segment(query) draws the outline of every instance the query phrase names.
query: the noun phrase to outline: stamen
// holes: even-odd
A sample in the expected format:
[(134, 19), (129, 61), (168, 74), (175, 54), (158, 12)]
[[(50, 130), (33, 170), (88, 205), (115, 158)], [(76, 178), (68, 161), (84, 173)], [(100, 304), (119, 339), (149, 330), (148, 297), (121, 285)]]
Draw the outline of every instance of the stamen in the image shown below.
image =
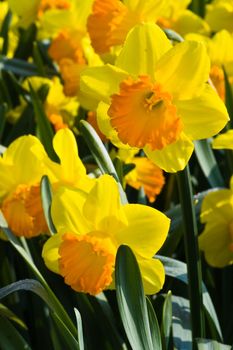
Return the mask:
[(118, 132), (118, 137), (123, 143), (128, 144), (132, 147), (142, 148), (147, 145), (153, 150), (160, 149), (176, 141), (182, 130), (182, 124), (181, 120), (177, 114), (176, 106), (172, 102), (172, 96), (168, 92), (164, 91), (161, 85), (157, 83), (152, 83), (149, 76), (139, 76), (138, 80), (134, 80), (130, 77), (123, 81), (120, 86), (120, 93), (112, 95), (112, 102), (108, 111), (113, 128)]

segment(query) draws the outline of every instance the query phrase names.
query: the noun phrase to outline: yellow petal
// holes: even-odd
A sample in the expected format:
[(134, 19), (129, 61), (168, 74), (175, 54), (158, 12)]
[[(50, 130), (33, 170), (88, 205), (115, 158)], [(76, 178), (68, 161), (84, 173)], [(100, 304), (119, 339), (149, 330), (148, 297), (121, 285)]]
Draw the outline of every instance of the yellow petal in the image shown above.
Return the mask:
[(53, 141), (53, 145), (54, 149), (58, 156), (60, 160), (63, 174), (63, 180), (71, 183), (75, 183), (76, 179), (86, 176), (86, 171), (84, 166), (81, 160), (78, 155), (78, 150), (76, 141), (72, 131), (67, 128), (58, 131), (54, 137)]
[(43, 247), (42, 254), (42, 256), (45, 262), (45, 265), (52, 271), (59, 274), (59, 257), (60, 259), (59, 250), (60, 245), (62, 242), (62, 235), (64, 234), (56, 233), (47, 240)]
[(178, 32), (181, 36), (183, 36), (188, 33), (197, 33), (205, 35), (209, 35), (210, 29), (207, 23), (200, 17), (195, 14), (189, 10), (184, 10), (180, 15), (174, 25), (174, 30)]
[(19, 184), (32, 184), (40, 181), (42, 175), (46, 173), (43, 163), (48, 157), (42, 145), (38, 139), (33, 136), (29, 135), (27, 136), (23, 136), (15, 140), (8, 148), (0, 159), (0, 171), (1, 187), (0, 194), (6, 193), (14, 188), (11, 186), (16, 186)]
[(117, 59), (115, 64), (120, 68), (126, 71), (135, 76), (146, 74), (152, 77), (152, 79), (155, 79), (155, 67), (157, 62), (163, 54), (171, 48), (171, 44), (164, 33), (157, 25), (150, 23), (144, 23), (136, 26), (130, 31), (127, 37), (124, 45)]
[(115, 180), (109, 175), (103, 175), (97, 180), (95, 185), (92, 190), (91, 190), (83, 207), (83, 213), (86, 219), (90, 221), (94, 226), (95, 230), (99, 230), (111, 234), (113, 234), (122, 227), (123, 227), (128, 223), (126, 218), (120, 202), (120, 196), (118, 186)]
[(162, 14), (167, 5), (168, 2), (165, 0), (146, 0), (148, 1), (140, 0), (124, 0), (124, 4), (133, 12), (137, 12), (145, 21), (151, 21), (156, 22), (156, 21)]
[(71, 190), (65, 187), (60, 187), (55, 193), (53, 197), (52, 205), (51, 210), (52, 218), (57, 231), (63, 233), (68, 232), (72, 232), (78, 234), (84, 234), (93, 230), (93, 226), (91, 222), (87, 221), (83, 215), (82, 209), (87, 195), (83, 191), (79, 190)]
[(110, 96), (114, 93), (118, 91), (120, 82), (125, 79), (128, 75), (127, 73), (118, 68), (108, 64), (108, 65), (97, 67), (91, 67), (86, 69), (81, 72), (80, 77), (80, 89), (82, 93), (87, 95), (89, 98), (93, 98), (95, 101), (98, 99), (107, 103), (109, 102)]
[(212, 222), (208, 223), (202, 233), (199, 237), (199, 243), (200, 249), (204, 251), (205, 258), (209, 265), (216, 267), (223, 267), (233, 263), (233, 251), (229, 249), (232, 243), (229, 231), (228, 222), (219, 221), (215, 218)]
[(223, 189), (207, 194), (203, 201), (202, 205), (200, 218), (203, 223), (218, 220), (220, 222), (226, 222), (231, 221), (233, 209), (233, 193), (231, 190), (227, 189)]
[(138, 262), (142, 277), (142, 278), (145, 294), (151, 295), (157, 293), (163, 286), (165, 279), (165, 273), (164, 268), (161, 262), (157, 259), (141, 259), (137, 257)]
[(232, 16), (233, 8), (232, 1), (230, 0), (222, 0), (220, 1), (216, 0), (218, 1), (213, 1), (213, 3), (207, 6), (206, 20), (207, 22), (210, 26), (213, 31), (218, 31), (222, 29), (226, 29), (230, 31), (231, 33), (233, 30), (233, 25)]
[(194, 146), (191, 140), (183, 133), (181, 133), (180, 138), (175, 142), (167, 146), (160, 150), (152, 151), (149, 147), (145, 147), (144, 150), (149, 159), (151, 159), (154, 163), (167, 172), (176, 172), (184, 169), (190, 158), (193, 152)]
[(228, 130), (227, 132), (219, 135), (213, 140), (213, 144), (212, 145), (214, 149), (229, 149), (233, 150), (233, 130)]
[[(117, 132), (112, 126), (110, 120), (110, 118), (108, 114), (109, 104), (103, 103), (105, 102), (100, 102), (97, 109), (97, 123), (100, 130), (116, 147), (123, 149), (131, 149), (129, 146), (124, 144), (119, 140)], [(134, 149), (136, 153), (139, 150), (135, 149)]]
[(210, 68), (210, 61), (206, 51), (206, 48), (202, 42), (186, 41), (178, 44), (162, 56), (157, 65), (155, 74), (158, 82), (161, 83), (164, 89), (172, 94), (174, 99), (181, 99), (183, 100), (192, 98), (199, 94), (204, 86), (204, 83), (208, 80)]
[(183, 122), (184, 128), (184, 133), (193, 140), (196, 140), (210, 137), (216, 134), (223, 129), (229, 119), (228, 113), (224, 104), (217, 94), (210, 85), (205, 84), (205, 86), (203, 90), (199, 96), (190, 100), (182, 101), (177, 101), (176, 105), (178, 109), (178, 114)]
[(129, 245), (135, 252), (137, 254), (145, 258), (149, 258), (153, 256), (161, 247), (166, 239), (170, 224), (170, 220), (164, 214), (157, 210), (153, 208), (144, 205), (134, 204), (128, 204), (123, 206), (124, 213), (128, 221), (128, 225), (118, 232), (116, 234), (116, 239), (119, 245), (124, 244)]
[(38, 8), (41, 0), (29, 0), (31, 1), (25, 0), (20, 1), (16, 0), (8, 0), (9, 6), (13, 13), (17, 14), (20, 18), (22, 16), (20, 24), (24, 26), (26, 26), (33, 22), (35, 20)]

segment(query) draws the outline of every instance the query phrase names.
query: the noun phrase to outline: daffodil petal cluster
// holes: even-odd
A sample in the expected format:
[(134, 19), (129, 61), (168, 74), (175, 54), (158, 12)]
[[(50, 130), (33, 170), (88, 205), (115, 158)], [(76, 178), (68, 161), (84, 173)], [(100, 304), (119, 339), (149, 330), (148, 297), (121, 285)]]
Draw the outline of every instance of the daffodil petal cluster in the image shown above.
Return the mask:
[(129, 245), (135, 253), (142, 274), (145, 292), (152, 295), (162, 288), (165, 276), (163, 266), (159, 260), (152, 258), (162, 245), (167, 235), (170, 221), (164, 214), (150, 207), (137, 204), (121, 204), (118, 186), (114, 179), (108, 175), (102, 175), (96, 182), (94, 186), (88, 194), (78, 190), (70, 190), (66, 188), (60, 188), (54, 196), (51, 210), (52, 218), (58, 233), (49, 238), (44, 246), (42, 255), (48, 268), (64, 277), (65, 282), (77, 291), (96, 295), (105, 289), (114, 288), (114, 271), (115, 259), (118, 247), (123, 244)]
[(157, 25), (150, 23), (136, 25), (129, 33), (116, 61), (114, 66), (108, 64), (102, 67), (88, 68), (81, 75), (80, 89), (91, 99), (98, 98), (100, 102), (97, 111), (97, 119), (100, 130), (117, 146), (121, 148), (128, 147), (139, 149), (143, 149), (147, 156), (156, 164), (167, 172), (175, 172), (184, 168), (193, 152), (193, 140), (206, 138), (217, 134), (225, 125), (229, 119), (226, 108), (214, 90), (206, 83), (209, 77), (210, 63), (205, 47), (202, 43), (187, 41), (180, 43), (173, 47), (163, 32)]
[(60, 160), (60, 164), (51, 161), (39, 140), (34, 136), (30, 135), (21, 137), (17, 139), (9, 146), (0, 159), (0, 208), (7, 221), (10, 228), (17, 236), (23, 236), (29, 238), (44, 233), (49, 232), (43, 214), (40, 193), (40, 182), (43, 175), (48, 176), (55, 191), (62, 185), (78, 188), (82, 188), (88, 192), (93, 185), (95, 180), (88, 177), (84, 166), (78, 156), (77, 144), (71, 131), (68, 128), (58, 131), (53, 140), (53, 147)]

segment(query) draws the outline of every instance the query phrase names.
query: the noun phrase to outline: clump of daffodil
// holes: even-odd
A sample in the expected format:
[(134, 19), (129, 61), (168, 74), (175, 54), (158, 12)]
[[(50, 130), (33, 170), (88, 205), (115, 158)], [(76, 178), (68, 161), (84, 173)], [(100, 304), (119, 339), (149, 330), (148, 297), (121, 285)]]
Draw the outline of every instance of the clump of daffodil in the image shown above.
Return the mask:
[[(68, 97), (64, 94), (63, 90), (63, 86), (60, 81), (58, 77), (54, 77), (51, 79), (39, 77), (35, 77), (28, 78), (23, 82), (22, 87), (29, 91), (29, 85), (31, 85), (34, 90), (37, 91), (44, 85), (48, 85), (49, 89), (48, 93), (44, 102), (44, 110), (49, 120), (53, 126), (56, 132), (57, 131), (62, 128), (67, 127), (72, 127), (74, 123), (79, 107), (79, 103), (76, 97)], [(24, 99), (21, 99), (20, 105), (13, 110), (9, 111), (8, 116), (9, 120), (14, 123), (21, 116), (22, 112), (26, 106), (26, 103)]]
[(215, 0), (206, 6), (206, 16), (205, 18), (207, 22), (210, 26), (213, 31), (218, 31), (224, 29), (229, 30), (227, 31), (233, 32), (233, 4), (232, 0)]
[(40, 182), (43, 175), (48, 175), (55, 192), (60, 185), (64, 185), (76, 188), (90, 189), (94, 180), (89, 179), (86, 175), (85, 167), (78, 156), (76, 141), (71, 131), (68, 128), (58, 131), (53, 140), (53, 146), (56, 153), (60, 160), (59, 164), (51, 161), (47, 155), (41, 143), (36, 137), (31, 135), (23, 136), (17, 139), (9, 146), (0, 159), (0, 208), (10, 228), (15, 235), (29, 238), (44, 233), (49, 232), (43, 214), (40, 193)]
[(92, 44), (95, 50), (99, 54), (105, 54), (110, 52), (112, 47), (122, 45), (130, 29), (138, 23), (147, 22), (156, 22), (157, 20), (162, 14), (168, 5), (169, 1), (161, 0), (149, 0), (145, 1), (141, 0), (136, 1), (132, 0), (94, 0), (93, 5), (92, 12), (88, 19), (87, 24), (88, 32), (89, 32)]
[(135, 167), (127, 173), (124, 177), (125, 183), (138, 190), (141, 188), (143, 188), (145, 194), (150, 202), (154, 202), (157, 196), (161, 191), (165, 182), (165, 177), (164, 179), (163, 171), (151, 161), (151, 160), (144, 156), (138, 156), (134, 154), (138, 152), (133, 150), (119, 149), (117, 156), (126, 164), (133, 164)]
[(230, 185), (230, 189), (223, 189), (210, 193), (204, 198), (201, 210), (201, 222), (205, 224), (204, 230), (199, 237), (199, 247), (204, 252), (205, 258), (209, 265), (216, 267), (223, 267), (233, 263), (233, 178), (231, 178)]
[[(80, 1), (74, 0), (23, 0), (20, 2), (17, 0), (8, 0), (10, 8), (14, 14), (15, 14), (19, 17), (18, 26), (26, 28), (32, 23), (36, 23), (38, 30), (38, 36), (40, 39), (47, 38), (52, 38), (58, 33), (61, 28), (68, 28), (72, 27), (75, 22), (81, 23), (85, 17), (85, 11), (90, 11), (92, 4), (93, 0)], [(78, 18), (74, 15), (77, 8), (81, 8), (82, 10), (79, 14)]]
[(210, 63), (205, 47), (202, 43), (191, 41), (185, 41), (173, 47), (161, 29), (156, 24), (148, 23), (135, 26), (128, 35), (114, 66), (108, 64), (102, 67), (88, 68), (81, 75), (81, 90), (91, 98), (98, 98), (100, 102), (97, 111), (98, 124), (102, 132), (119, 148), (128, 148), (143, 149), (148, 158), (161, 168), (169, 172), (175, 172), (184, 168), (188, 161), (194, 149), (193, 140), (206, 138), (217, 134), (225, 125), (229, 118), (225, 106), (212, 87), (206, 83), (209, 77)]
[(186, 36), (186, 39), (191, 40), (195, 40), (202, 41), (206, 45), (207, 49), (211, 62), (210, 78), (222, 100), (225, 101), (225, 82), (223, 69), (224, 68), (231, 84), (233, 81), (233, 35), (226, 30), (221, 30), (214, 35), (210, 38), (203, 36), (195, 34), (190, 34)]
[(152, 258), (162, 245), (167, 235), (169, 227), (169, 219), (162, 213), (150, 207), (137, 204), (121, 204), (120, 197), (117, 184), (113, 178), (108, 175), (103, 175), (98, 179), (90, 192), (86, 194), (79, 190), (73, 191), (63, 187), (54, 195), (51, 211), (53, 221), (58, 232), (47, 240), (44, 246), (42, 255), (48, 268), (64, 277), (65, 283), (71, 286), (74, 290), (95, 295), (106, 289), (114, 289), (114, 269), (117, 250), (121, 244), (129, 245), (136, 256), (141, 271), (146, 294), (154, 294), (162, 288), (165, 276), (163, 266), (159, 260)]
[[(69, 22), (69, 24), (62, 22), (58, 31), (51, 41), (51, 43), (48, 52), (51, 58), (55, 61), (59, 68), (64, 84), (64, 93), (68, 96), (78, 96), (80, 102), (85, 108), (85, 99), (83, 102), (79, 89), (80, 72), (88, 66), (97, 65), (102, 65), (102, 61), (94, 51), (91, 45), (90, 40), (87, 34), (86, 24), (88, 15), (90, 14), (91, 10), (92, 1), (79, 2), (74, 2), (71, 10), (72, 17)], [(92, 107), (95, 108), (96, 104)]]
[(157, 23), (163, 28), (172, 29), (178, 33), (183, 36), (186, 34), (191, 32), (198, 33), (205, 35), (208, 35), (210, 31), (209, 24), (200, 17), (191, 11), (187, 9), (188, 6), (191, 2), (191, 0), (182, 0), (178, 1), (173, 1), (169, 2), (166, 10), (163, 14), (159, 19)]

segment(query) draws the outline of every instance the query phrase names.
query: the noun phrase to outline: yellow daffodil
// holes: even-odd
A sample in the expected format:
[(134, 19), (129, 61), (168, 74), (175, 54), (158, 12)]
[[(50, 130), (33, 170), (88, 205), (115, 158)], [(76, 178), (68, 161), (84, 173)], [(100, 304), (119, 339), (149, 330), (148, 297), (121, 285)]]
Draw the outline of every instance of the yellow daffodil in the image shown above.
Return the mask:
[(103, 175), (96, 182), (90, 193), (85, 195), (82, 191), (73, 191), (63, 188), (55, 194), (52, 204), (52, 217), (58, 233), (48, 239), (44, 246), (42, 255), (48, 268), (64, 277), (65, 283), (71, 286), (74, 290), (95, 295), (106, 289), (114, 288), (114, 271), (115, 259), (118, 247), (122, 244), (129, 245), (133, 250), (137, 258), (142, 275), (146, 294), (154, 294), (162, 288), (165, 276), (163, 266), (159, 260), (152, 258), (164, 242), (169, 228), (169, 219), (162, 213), (150, 207), (137, 204), (121, 204), (118, 187), (114, 179), (108, 175)]
[(209, 137), (219, 132), (225, 125), (229, 119), (225, 106), (216, 93), (206, 82), (208, 80), (210, 65), (209, 59), (203, 44), (196, 42), (187, 41), (180, 43), (173, 47), (161, 29), (156, 24), (148, 23), (135, 26), (128, 35), (124, 45), (116, 61), (115, 66), (107, 65), (100, 67), (86, 69), (81, 75), (81, 90), (91, 98), (99, 99), (100, 103), (97, 112), (98, 124), (102, 132), (119, 148), (128, 147), (139, 149), (143, 148), (147, 156), (161, 168), (169, 172), (175, 172), (184, 168), (193, 152), (193, 140)]
[(231, 32), (233, 32), (233, 4), (232, 0), (215, 0), (206, 6), (206, 20), (207, 22), (210, 26), (213, 31), (218, 31), (222, 29), (225, 29)]
[(151, 21), (156, 22), (167, 6), (168, 1), (160, 0), (146, 0), (148, 1), (138, 0), (95, 0), (93, 4), (92, 14), (89, 16), (87, 24), (88, 31), (90, 35), (92, 44), (96, 52), (100, 54), (108, 53), (113, 46), (122, 45), (129, 30), (138, 23)]
[[(39, 30), (38, 35), (39, 38), (51, 38), (55, 36), (63, 28), (72, 28), (75, 22), (76, 27), (85, 25), (86, 19), (90, 12), (93, 0), (80, 1), (72, 0), (23, 0), (20, 2), (16, 0), (8, 0), (10, 8), (14, 14), (18, 15), (19, 19), (18, 26), (22, 27), (26, 27), (35, 21)], [(80, 15), (76, 16), (77, 10)]]
[(214, 267), (223, 267), (233, 263), (233, 178), (231, 178), (231, 184), (230, 189), (223, 189), (207, 194), (203, 201), (201, 212), (201, 222), (205, 224), (204, 230), (199, 237), (199, 244), (200, 248), (204, 253), (207, 263)]
[(61, 184), (77, 188), (90, 189), (94, 180), (88, 178), (84, 167), (78, 156), (76, 142), (72, 132), (68, 129), (61, 129), (55, 136), (53, 140), (53, 147), (60, 160), (60, 164), (52, 162), (48, 157), (40, 141), (35, 136), (22, 136), (13, 142), (4, 153), (0, 159), (0, 208), (4, 215), (12, 231), (18, 236), (32, 237), (48, 231), (45, 221), (42, 208), (40, 196), (40, 180), (43, 175), (48, 175), (54, 190), (57, 190)]
[(209, 34), (210, 29), (207, 23), (200, 17), (191, 11), (187, 9), (188, 6), (191, 2), (191, 0), (182, 0), (178, 1), (171, 1), (167, 7), (166, 11), (164, 13), (160, 19), (159, 17), (158, 24), (163, 28), (167, 28), (172, 29), (178, 33), (183, 36), (186, 34), (191, 32), (198, 33), (205, 35)]
[(219, 135), (214, 139), (213, 144), (212, 143), (214, 149), (229, 149), (233, 150), (233, 129), (229, 130), (225, 133)]
[[(60, 81), (58, 77), (53, 77), (52, 79), (37, 77), (36, 76), (28, 78), (24, 81), (22, 85), (25, 89), (29, 91), (29, 83), (36, 92), (45, 84), (49, 86), (49, 91), (44, 103), (44, 109), (47, 116), (56, 131), (62, 128), (67, 127), (72, 127), (78, 112), (79, 104), (77, 98), (73, 97), (68, 97), (64, 94), (63, 90), (63, 86)], [(21, 116), (22, 112), (26, 105), (25, 99), (21, 99), (21, 104), (13, 110), (9, 111), (8, 116), (9, 120), (14, 123)]]
[(23, 136), (12, 143), (4, 153), (0, 159), (0, 207), (12, 231), (18, 236), (32, 237), (47, 231), (47, 226), (44, 219), (40, 198), (40, 190), (39, 183), (42, 177), (46, 172), (44, 164), (44, 161), (47, 155), (43, 147), (37, 138), (33, 136)]
[(132, 187), (138, 190), (142, 187), (147, 197), (150, 202), (154, 202), (157, 196), (161, 191), (165, 182), (165, 179), (163, 175), (163, 171), (157, 166), (149, 159), (145, 157), (134, 156), (130, 150), (120, 149), (116, 155), (127, 164), (131, 163), (131, 164), (135, 165), (134, 169), (128, 172), (124, 178), (125, 182)]
[(220, 32), (216, 33), (213, 37), (209, 38), (208, 37), (195, 34), (190, 34), (185, 37), (189, 40), (193, 40), (202, 41), (206, 45), (207, 49), (211, 62), (210, 78), (214, 85), (219, 95), (224, 102), (225, 100), (225, 84), (223, 66), (229, 78), (231, 84), (233, 81), (233, 35), (225, 30), (221, 30)]

